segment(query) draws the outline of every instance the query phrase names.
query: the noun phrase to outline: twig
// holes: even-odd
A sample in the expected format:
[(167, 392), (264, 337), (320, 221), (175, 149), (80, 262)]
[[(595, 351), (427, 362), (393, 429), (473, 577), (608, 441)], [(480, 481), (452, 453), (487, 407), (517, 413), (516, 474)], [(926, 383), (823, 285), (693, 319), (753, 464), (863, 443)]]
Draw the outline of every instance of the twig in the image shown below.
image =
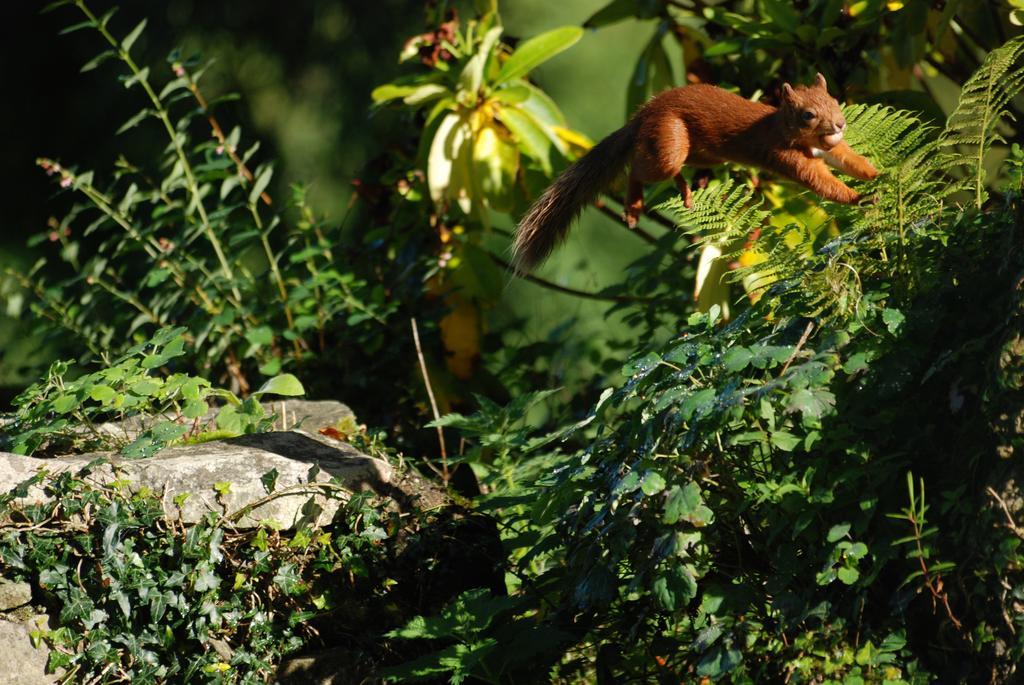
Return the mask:
[[(566, 294), (587, 299), (625, 303), (645, 303), (656, 302), (658, 298), (624, 295), (605, 295), (579, 290), (558, 284), (534, 275), (519, 273), (520, 277), (537, 285)], [(498, 265), (515, 274), (515, 268), (508, 262), (492, 253), (487, 252), (491, 259)]]
[(986, 490), (999, 504), (1003, 511), (1007, 519), (1007, 526), (1014, 534), (1023, 539), (1024, 539), (1024, 529), (1020, 528), (1015, 522), (1004, 499), (989, 485)]
[(785, 374), (792, 362), (793, 362), (808, 339), (813, 329), (814, 325), (813, 321), (809, 321), (802, 335), (792, 353), (785, 363), (779, 375), (780, 377)]
[[(440, 421), (440, 415), (430, 381), (428, 372), (419, 337), (417, 324), (415, 318), (410, 319), (415, 346), (424, 381), (434, 416), (435, 422)], [(446, 487), (449, 477), (445, 440), (442, 426), (438, 425), (437, 430), (441, 456), (442, 460), (442, 471), (441, 476)]]

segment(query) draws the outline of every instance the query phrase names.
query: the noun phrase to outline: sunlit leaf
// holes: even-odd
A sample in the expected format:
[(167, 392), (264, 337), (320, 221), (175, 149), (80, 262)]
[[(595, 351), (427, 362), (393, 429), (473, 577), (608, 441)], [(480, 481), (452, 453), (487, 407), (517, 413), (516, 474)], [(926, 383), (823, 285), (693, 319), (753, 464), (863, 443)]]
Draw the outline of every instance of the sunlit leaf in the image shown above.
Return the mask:
[(583, 29), (579, 27), (562, 27), (541, 34), (523, 42), (502, 66), (495, 83), (499, 84), (525, 75), (534, 68), (575, 44), (583, 36)]

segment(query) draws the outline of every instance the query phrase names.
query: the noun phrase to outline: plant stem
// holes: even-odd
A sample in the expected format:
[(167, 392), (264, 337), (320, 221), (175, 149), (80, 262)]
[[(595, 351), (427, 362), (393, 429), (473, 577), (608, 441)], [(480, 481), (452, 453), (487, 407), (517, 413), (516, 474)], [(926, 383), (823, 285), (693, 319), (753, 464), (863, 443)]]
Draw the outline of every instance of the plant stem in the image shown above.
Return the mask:
[(142, 70), (128, 53), (87, 6), (84, 0), (74, 0), (75, 4), (92, 23), (96, 29), (114, 49), (119, 57), (129, 68), (134, 78), (143, 88), (154, 107), (154, 112), (161, 121), (170, 139), (181, 167), (195, 208), (199, 215), (202, 229), (211, 245), (220, 264), (222, 272), (231, 285), (232, 292), (238, 302), (243, 300), (234, 282), (234, 275), (225, 255), (222, 244), (214, 232), (204, 206), (198, 185), (182, 144), (182, 136), (179, 136), (170, 120), (169, 114), (148, 80), (148, 70)]

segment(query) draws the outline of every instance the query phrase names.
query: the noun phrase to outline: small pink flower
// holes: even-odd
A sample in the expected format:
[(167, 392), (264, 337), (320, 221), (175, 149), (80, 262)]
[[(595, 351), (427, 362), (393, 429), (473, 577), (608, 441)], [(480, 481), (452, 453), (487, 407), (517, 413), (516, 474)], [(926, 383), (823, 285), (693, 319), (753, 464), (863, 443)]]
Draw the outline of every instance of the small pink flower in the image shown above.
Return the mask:
[(172, 67), (175, 75), (179, 77), (185, 76), (185, 70), (180, 64), (176, 64)]
[(64, 176), (59, 183), (62, 188), (67, 188), (71, 186), (74, 180), (69, 176)]
[(96, 282), (95, 281), (94, 277), (92, 275), (88, 275), (85, 280), (88, 285), (92, 285)]
[(224, 154), (225, 149), (224, 145), (218, 145), (215, 151), (217, 155), (221, 155)]
[(59, 235), (56, 231), (52, 231), (48, 234), (48, 238), (50, 242), (55, 242), (59, 240)]

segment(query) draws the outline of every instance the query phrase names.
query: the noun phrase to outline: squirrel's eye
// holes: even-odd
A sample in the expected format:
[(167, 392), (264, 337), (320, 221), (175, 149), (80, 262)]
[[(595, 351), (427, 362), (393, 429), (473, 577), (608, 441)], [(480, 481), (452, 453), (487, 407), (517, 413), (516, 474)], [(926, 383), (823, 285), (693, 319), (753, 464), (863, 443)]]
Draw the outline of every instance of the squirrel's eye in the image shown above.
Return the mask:
[(810, 121), (815, 118), (814, 112), (808, 110), (802, 112), (801, 116), (804, 121)]

